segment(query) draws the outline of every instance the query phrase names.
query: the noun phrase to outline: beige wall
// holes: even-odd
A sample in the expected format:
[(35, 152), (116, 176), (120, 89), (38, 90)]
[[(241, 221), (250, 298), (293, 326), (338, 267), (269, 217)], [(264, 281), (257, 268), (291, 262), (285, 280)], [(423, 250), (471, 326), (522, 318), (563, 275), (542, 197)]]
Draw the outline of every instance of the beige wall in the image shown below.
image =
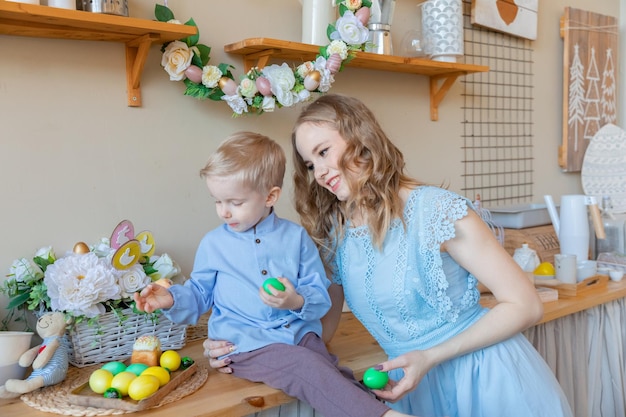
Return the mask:
[[(150, 229), (155, 235), (158, 252), (168, 252), (189, 274), (198, 241), (205, 232), (220, 223), (197, 171), (222, 138), (237, 130), (255, 130), (277, 139), (290, 153), (289, 132), (299, 109), (282, 109), (274, 113), (233, 119), (225, 103), (201, 102), (183, 95), (183, 83), (170, 82), (161, 68), (159, 46), (153, 45), (142, 79), (143, 108), (126, 107), (124, 48), (123, 44), (0, 36), (0, 193), (2, 200), (0, 215), (0, 271), (7, 271), (14, 258), (32, 255), (40, 246), (53, 245), (60, 255), (77, 241), (93, 242), (108, 234), (121, 219), (131, 219), (139, 230)], [(407, 156), (410, 172), (426, 182), (449, 182), (450, 188), (458, 192), (462, 184), (461, 150), (462, 86), (457, 81), (440, 107), (440, 122), (429, 120), (428, 83), (425, 77), (349, 68), (338, 75), (332, 91), (357, 96), (374, 108), (381, 122)], [(620, 15), (619, 0), (541, 0), (539, 11), (538, 40), (534, 42), (535, 105), (534, 121), (535, 201), (540, 202), (543, 194), (581, 193), (579, 174), (563, 174), (557, 165), (557, 149), (561, 136), (562, 42), (559, 36), (559, 19), (566, 5), (616, 16)], [(242, 73), (242, 61), (223, 52), (223, 46), (252, 36), (300, 40), (300, 4), (295, 0), (233, 0), (225, 1), (169, 0), (169, 5), (181, 21), (193, 17), (201, 30), (201, 42), (213, 46), (211, 63), (229, 62), (237, 67), (236, 76)], [(411, 27), (419, 0), (398, 0), (394, 22), (394, 43), (398, 48), (403, 33)], [(129, 0), (131, 17), (153, 19), (153, 0)], [(278, 210), (281, 215), (296, 220), (291, 201), (290, 180)], [(0, 308), (6, 305), (6, 298), (0, 298)]]

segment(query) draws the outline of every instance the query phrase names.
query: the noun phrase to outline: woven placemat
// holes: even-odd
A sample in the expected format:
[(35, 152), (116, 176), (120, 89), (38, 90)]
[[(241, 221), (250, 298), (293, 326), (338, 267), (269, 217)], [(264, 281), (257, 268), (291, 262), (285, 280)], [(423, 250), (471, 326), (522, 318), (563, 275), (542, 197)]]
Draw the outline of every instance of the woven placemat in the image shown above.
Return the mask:
[[(68, 373), (64, 381), (56, 385), (42, 388), (33, 392), (22, 395), (21, 400), (29, 406), (44, 412), (75, 416), (100, 416), (124, 414), (135, 412), (126, 410), (97, 408), (71, 404), (68, 400), (68, 395), (76, 388), (85, 382), (93, 370), (98, 369), (99, 366), (80, 368), (70, 366)], [(195, 392), (205, 383), (208, 377), (208, 369), (197, 363), (197, 369), (195, 373), (164, 397), (162, 401), (153, 407), (154, 408), (169, 404)]]

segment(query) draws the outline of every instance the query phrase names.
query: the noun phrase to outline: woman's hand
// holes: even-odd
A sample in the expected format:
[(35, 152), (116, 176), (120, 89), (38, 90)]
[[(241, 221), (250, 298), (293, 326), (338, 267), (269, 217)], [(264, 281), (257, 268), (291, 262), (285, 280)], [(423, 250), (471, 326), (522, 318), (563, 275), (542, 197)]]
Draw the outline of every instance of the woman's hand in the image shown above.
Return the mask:
[(371, 390), (380, 398), (387, 401), (394, 402), (400, 399), (407, 393), (415, 389), (421, 380), (432, 367), (426, 351), (411, 351), (388, 361), (383, 362), (376, 367), (377, 370), (384, 371), (401, 368), (404, 372), (404, 376), (400, 381), (389, 380), (388, 384), (383, 390)]
[(209, 365), (219, 372), (229, 374), (233, 372), (232, 368), (228, 367), (231, 362), (230, 356), (220, 360), (218, 358), (233, 352), (237, 349), (231, 342), (225, 341), (219, 341), (208, 339), (203, 342), (204, 356), (209, 359)]

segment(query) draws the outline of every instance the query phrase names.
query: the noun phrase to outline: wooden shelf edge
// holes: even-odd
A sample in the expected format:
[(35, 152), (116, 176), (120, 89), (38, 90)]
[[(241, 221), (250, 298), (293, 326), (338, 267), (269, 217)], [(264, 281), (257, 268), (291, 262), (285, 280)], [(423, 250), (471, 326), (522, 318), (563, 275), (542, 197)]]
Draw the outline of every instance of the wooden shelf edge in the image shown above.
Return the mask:
[[(440, 62), (422, 58), (414, 58), (376, 54), (364, 52), (357, 52), (355, 57), (346, 66), (357, 68), (416, 74), (429, 77), (430, 85), (430, 106), (431, 120), (438, 121), (438, 107), (451, 87), (459, 76), (480, 72), (488, 72), (490, 67), (470, 64)], [(250, 38), (224, 46), (224, 52), (242, 56), (246, 73), (253, 67), (263, 68), (272, 59), (298, 60), (302, 62), (314, 60), (319, 51), (320, 46), (267, 38)]]

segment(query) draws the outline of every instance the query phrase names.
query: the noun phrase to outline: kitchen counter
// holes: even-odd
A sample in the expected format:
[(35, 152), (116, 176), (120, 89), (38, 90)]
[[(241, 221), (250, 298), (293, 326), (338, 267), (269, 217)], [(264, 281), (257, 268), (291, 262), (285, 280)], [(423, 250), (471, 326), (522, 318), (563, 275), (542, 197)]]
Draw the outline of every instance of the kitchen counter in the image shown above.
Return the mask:
[[(176, 402), (161, 407), (133, 413), (133, 416), (169, 417), (173, 415), (188, 416), (243, 416), (293, 401), (293, 399), (280, 391), (259, 383), (253, 383), (228, 375), (222, 374), (210, 369), (207, 381), (198, 391)], [(337, 333), (329, 345), (329, 349), (340, 358), (341, 363), (353, 369), (359, 379), (365, 370), (386, 358), (378, 345), (351, 313), (347, 312), (342, 314), (341, 322)], [(544, 304), (544, 317), (540, 323), (545, 323), (606, 303), (626, 297), (626, 280), (619, 282), (608, 281), (607, 287), (572, 298), (555, 301)], [(0, 400), (0, 414), (4, 417), (49, 417), (50, 413), (43, 412), (30, 407), (17, 398), (13, 400)], [(190, 356), (199, 362), (203, 361), (201, 340), (190, 343), (181, 350), (182, 355)], [(261, 397), (264, 405), (260, 407), (253, 406), (246, 400), (253, 398), (258, 402)], [(488, 307), (492, 302), (487, 295), (480, 302)]]

